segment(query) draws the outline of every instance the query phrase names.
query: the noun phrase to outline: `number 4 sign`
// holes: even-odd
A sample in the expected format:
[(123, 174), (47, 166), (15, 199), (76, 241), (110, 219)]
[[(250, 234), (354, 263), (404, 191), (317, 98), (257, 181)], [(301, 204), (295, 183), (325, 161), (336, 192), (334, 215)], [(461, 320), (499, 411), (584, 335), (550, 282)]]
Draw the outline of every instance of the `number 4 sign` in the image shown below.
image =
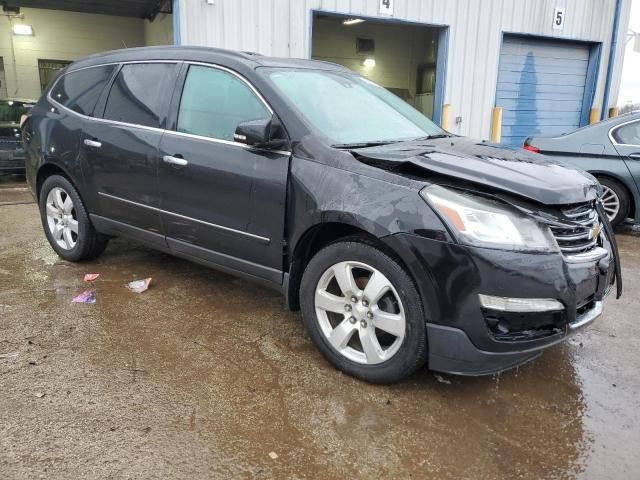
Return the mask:
[(379, 14), (384, 15), (391, 15), (391, 17), (394, 13), (394, 0), (379, 0)]
[(553, 29), (558, 30), (563, 30), (565, 19), (565, 7), (557, 7), (554, 9), (553, 24)]

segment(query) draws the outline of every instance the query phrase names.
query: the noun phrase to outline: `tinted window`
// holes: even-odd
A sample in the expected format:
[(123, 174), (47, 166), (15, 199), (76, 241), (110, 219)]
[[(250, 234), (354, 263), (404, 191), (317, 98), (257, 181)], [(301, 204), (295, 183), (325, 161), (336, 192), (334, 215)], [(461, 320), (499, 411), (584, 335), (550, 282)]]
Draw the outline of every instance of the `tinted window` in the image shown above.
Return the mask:
[(150, 64), (135, 64), (125, 65), (118, 74), (110, 90), (105, 109), (104, 118), (116, 121), (152, 127), (161, 127), (165, 122), (169, 101), (174, 85), (176, 64), (148, 63)]
[(103, 90), (111, 75), (116, 67), (115, 65), (104, 66), (89, 68), (69, 73), (61, 77), (56, 83), (50, 93), (52, 99), (65, 106), (79, 113), (86, 115), (91, 115), (98, 100)]
[(196, 66), (190, 66), (186, 79), (181, 100), (178, 119), (178, 131), (208, 137), (232, 141), (235, 130), (239, 123), (245, 121), (271, 118), (271, 115), (263, 103), (246, 84), (233, 75), (218, 69)]
[(614, 131), (613, 135), (617, 142), (621, 144), (640, 145), (640, 122), (634, 122), (621, 127)]

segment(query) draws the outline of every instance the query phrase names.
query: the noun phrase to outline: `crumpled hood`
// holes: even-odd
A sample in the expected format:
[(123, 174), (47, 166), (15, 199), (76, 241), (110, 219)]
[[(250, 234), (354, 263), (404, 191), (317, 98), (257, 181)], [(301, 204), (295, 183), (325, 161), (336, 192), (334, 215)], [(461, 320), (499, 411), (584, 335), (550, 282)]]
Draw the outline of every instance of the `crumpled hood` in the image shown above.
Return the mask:
[(543, 156), (522, 149), (513, 150), (486, 143), (482, 143), (463, 137), (449, 137), (417, 142), (409, 142), (357, 149), (352, 152), (362, 161), (383, 167), (388, 166), (408, 164), (438, 175), (455, 178), (526, 197), (532, 200), (549, 205), (580, 203), (596, 199), (600, 190), (596, 179), (589, 174), (573, 166), (552, 161)]

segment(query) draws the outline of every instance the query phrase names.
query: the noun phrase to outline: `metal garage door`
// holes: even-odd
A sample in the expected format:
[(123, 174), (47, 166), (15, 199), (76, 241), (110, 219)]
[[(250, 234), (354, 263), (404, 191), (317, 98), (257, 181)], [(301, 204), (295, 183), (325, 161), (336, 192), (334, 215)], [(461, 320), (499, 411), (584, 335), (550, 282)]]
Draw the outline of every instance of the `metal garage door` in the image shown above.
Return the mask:
[(532, 135), (557, 135), (580, 127), (589, 61), (590, 46), (584, 44), (559, 41), (552, 41), (505, 35), (501, 51), (496, 100), (496, 106), (503, 107), (502, 143), (509, 145), (522, 146), (524, 139)]

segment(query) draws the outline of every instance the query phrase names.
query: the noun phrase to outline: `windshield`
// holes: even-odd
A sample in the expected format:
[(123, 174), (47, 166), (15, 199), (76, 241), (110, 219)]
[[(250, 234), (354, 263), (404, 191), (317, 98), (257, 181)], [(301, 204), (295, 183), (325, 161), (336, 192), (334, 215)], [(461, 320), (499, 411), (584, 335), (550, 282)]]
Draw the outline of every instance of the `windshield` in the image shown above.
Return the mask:
[(5, 100), (0, 100), (0, 123), (14, 123), (18, 124), (22, 115), (28, 112), (33, 105), (33, 104), (23, 102), (19, 101)]
[(279, 91), (281, 91), (312, 125), (328, 138), (333, 145), (352, 144), (383, 143), (421, 138), (429, 136), (446, 134), (445, 132), (424, 115), (384, 88), (362, 77), (348, 73), (313, 70), (301, 70), (283, 69), (270, 71), (269, 76)]

